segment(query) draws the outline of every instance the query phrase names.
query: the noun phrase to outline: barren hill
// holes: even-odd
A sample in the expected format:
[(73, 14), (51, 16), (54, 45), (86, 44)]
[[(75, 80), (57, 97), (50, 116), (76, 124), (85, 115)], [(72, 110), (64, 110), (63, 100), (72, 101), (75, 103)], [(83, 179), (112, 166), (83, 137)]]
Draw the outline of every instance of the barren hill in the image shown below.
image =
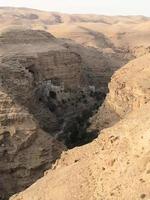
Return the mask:
[(0, 30), (4, 31), (3, 30), (11, 28), (22, 29), (30, 29), (43, 30), (48, 32), (52, 34), (57, 38), (61, 38), (62, 42), (66, 44), (66, 47), (78, 53), (79, 52), (82, 58), (86, 64), (89, 69), (90, 73), (91, 81), (94, 80), (94, 84), (102, 89), (106, 90), (107, 84), (110, 78), (115, 71), (122, 66), (132, 59), (143, 55), (150, 52), (150, 36), (149, 32), (150, 22), (150, 18), (142, 16), (114, 16), (92, 15), (72, 15), (60, 13), (40, 11), (31, 9), (19, 8), (7, 8), (0, 7)]
[(127, 48), (131, 50), (136, 47), (143, 46), (144, 49), (149, 43), (150, 35), (149, 37), (150, 18), (142, 16), (114, 16), (92, 15), (73, 15), (51, 12), (40, 11), (31, 9), (19, 8), (7, 8), (0, 7), (0, 29), (11, 27), (22, 27), (30, 29), (36, 29), (45, 30), (53, 34), (58, 37), (63, 37), (72, 39), (82, 44), (102, 49), (114, 49), (114, 47)]

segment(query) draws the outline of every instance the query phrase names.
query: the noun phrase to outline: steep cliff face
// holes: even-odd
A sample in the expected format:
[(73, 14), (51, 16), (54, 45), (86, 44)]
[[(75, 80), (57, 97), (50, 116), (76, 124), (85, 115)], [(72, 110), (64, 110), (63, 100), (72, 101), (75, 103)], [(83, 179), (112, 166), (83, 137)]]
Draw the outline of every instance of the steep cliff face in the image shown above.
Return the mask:
[(44, 170), (50, 167), (53, 161), (58, 158), (64, 148), (64, 147), (47, 133), (40, 129), (38, 122), (28, 106), (31, 100), (34, 100), (33, 96), (34, 83), (33, 78), (30, 73), (26, 73), (26, 70), (20, 66), (17, 62), (11, 62), (8, 64), (0, 64), (0, 100), (1, 104), (0, 109), (0, 184), (0, 198), (3, 199), (7, 198), (10, 195), (25, 188), (31, 184), (41, 176), (42, 176)]
[[(49, 33), (46, 32), (41, 30), (35, 32), (35, 31), (28, 29), (17, 29), (13, 28), (11, 29), (7, 28), (2, 31), (1, 30), (0, 39), (1, 44), (10, 44), (8, 45), (17, 44), (24, 44), (44, 42), (51, 42), (56, 43), (57, 41), (55, 37)], [(35, 34), (35, 35), (33, 34), (34, 32)]]
[(149, 102), (150, 98), (149, 79), (150, 75), (149, 71), (150, 63), (150, 54), (148, 54), (144, 56), (129, 62), (128, 64), (123, 67), (119, 70), (113, 75), (112, 80), (109, 85), (109, 93), (107, 96), (105, 101), (102, 106), (99, 110), (95, 117), (92, 118), (93, 125), (102, 129), (105, 127), (108, 127), (124, 117), (124, 116), (132, 111), (136, 110), (148, 102)]
[(89, 83), (92, 85), (95, 85), (97, 89), (106, 94), (108, 91), (108, 84), (110, 81), (111, 77), (116, 70), (120, 67), (125, 65), (128, 61), (134, 58), (130, 53), (122, 52), (118, 50), (118, 53), (115, 53), (110, 50), (111, 51), (105, 52), (105, 53), (97, 48), (94, 48), (89, 46), (81, 45), (71, 40), (63, 39), (59, 40), (61, 41), (62, 45), (71, 51), (78, 53), (81, 57), (86, 67), (84, 73), (87, 75)]
[[(38, 53), (37, 58), (33, 58), (33, 60), (32, 61), (32, 57), (28, 59), (29, 58), (26, 59), (25, 64), (29, 66), (26, 67), (30, 70), (29, 71), (33, 69), (34, 74), (34, 70), (38, 73), (37, 77), (39, 82), (42, 81), (50, 80), (56, 78), (60, 80), (60, 82), (63, 82), (65, 87), (75, 88), (76, 89), (84, 85), (85, 84), (82, 75), (83, 75), (82, 62), (80, 55), (66, 50), (59, 51), (55, 51), (51, 50), (51, 51), (44, 53)], [(29, 59), (29, 63), (27, 63), (28, 61)], [(32, 69), (29, 68), (31, 67)]]
[[(0, 41), (1, 62), (0, 65), (0, 126), (0, 198), (3, 199), (25, 188), (30, 185), (41, 176), (46, 169), (50, 168), (52, 164), (60, 155), (65, 148), (62, 144), (55, 140), (52, 136), (56, 136), (57, 131), (59, 131), (62, 124), (59, 121), (58, 115), (62, 114), (53, 111), (53, 103), (50, 98), (54, 98), (57, 92), (60, 97), (64, 95), (62, 90), (67, 89), (77, 90), (82, 86), (86, 86), (86, 82), (82, 70), (82, 61), (79, 55), (66, 49), (58, 43), (57, 39), (51, 35), (42, 31), (20, 30), (9, 30), (1, 34)], [(51, 92), (51, 87), (56, 90), (52, 91)]]
[[(66, 149), (60, 142), (56, 141), (56, 138), (64, 143), (70, 148), (88, 141), (96, 137), (95, 132), (91, 139), (90, 134), (86, 136), (87, 121), (93, 110), (98, 107), (105, 96), (96, 90), (94, 85), (89, 84), (88, 78), (85, 72), (86, 66), (78, 53), (66, 48), (60, 41), (50, 34), (43, 31), (38, 31), (22, 29), (8, 29), (1, 33), (0, 40), (0, 103), (0, 160), (1, 164), (0, 169), (0, 189), (1, 199), (5, 198), (15, 193), (24, 189), (30, 185), (41, 176), (46, 169), (51, 168), (52, 163), (59, 157), (62, 151)], [(11, 184), (14, 180), (17, 184)]]
[[(114, 126), (102, 130), (98, 138), (91, 143), (63, 153), (60, 158), (53, 166), (52, 170), (47, 171), (44, 176), (33, 185), (26, 190), (9, 198), (12, 200), (65, 200), (88, 200), (86, 199), (96, 200), (101, 199), (106, 200), (110, 199), (117, 200), (131, 199), (135, 200), (140, 199), (150, 199), (150, 185), (149, 181), (150, 167), (150, 158), (149, 154), (150, 150), (150, 136), (149, 132), (150, 124), (150, 104), (149, 99), (150, 95), (149, 91), (150, 59), (150, 55), (147, 55), (130, 63), (121, 69), (114, 75), (110, 84), (110, 92), (100, 112), (105, 112), (108, 115), (106, 108), (106, 102), (109, 103), (110, 112), (109, 117), (113, 116), (113, 111), (118, 117)], [(98, 118), (103, 117), (102, 113)], [(115, 123), (113, 118), (112, 119), (113, 123)], [(118, 123), (117, 120), (121, 120)], [(100, 123), (100, 129), (102, 128)]]
[[(51, 112), (48, 108), (46, 104), (47, 102), (44, 103), (43, 94), (49, 96), (50, 89), (48, 85), (50, 81), (58, 86), (62, 86), (66, 89), (77, 90), (87, 85), (86, 81), (86, 77), (84, 76), (83, 65), (80, 55), (77, 54), (66, 49), (52, 36), (50, 34), (43, 31), (21, 30), (12, 30), (2, 33), (3, 37), (1, 39), (1, 49), (2, 53), (1, 62), (9, 66), (3, 70), (2, 75), (4, 76), (6, 89), (10, 93), (14, 95), (17, 90), (17, 99), (21, 105), (25, 104), (41, 125), (42, 127), (49, 131), (54, 131), (58, 125), (57, 120), (55, 114)], [(16, 78), (15, 83), (11, 85), (12, 80), (11, 76)], [(23, 88), (19, 86), (25, 83), (30, 85), (23, 85)], [(23, 93), (27, 95), (22, 95), (23, 90), (24, 87), (25, 92)], [(44, 93), (46, 89), (47, 86), (47, 94)], [(23, 77), (24, 81), (21, 81), (21, 77)], [(34, 34), (34, 40), (31, 39)], [(5, 42), (11, 40), (11, 43)], [(14, 88), (10, 87), (15, 84)], [(24, 39), (22, 41), (22, 34)]]

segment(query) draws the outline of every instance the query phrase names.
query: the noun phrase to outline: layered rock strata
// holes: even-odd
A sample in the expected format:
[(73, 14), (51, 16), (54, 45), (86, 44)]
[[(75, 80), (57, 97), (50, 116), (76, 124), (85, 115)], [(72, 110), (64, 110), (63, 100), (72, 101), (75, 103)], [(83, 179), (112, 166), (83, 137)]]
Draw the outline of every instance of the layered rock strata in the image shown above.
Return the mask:
[[(105, 103), (102, 107), (103, 113), (108, 114), (104, 108), (109, 99), (114, 103), (109, 105), (110, 108), (114, 105), (113, 109), (118, 117), (115, 124), (109, 128), (102, 130), (98, 138), (91, 143), (63, 153), (58, 161), (53, 165), (53, 169), (46, 172), (43, 178), (42, 178), (26, 190), (9, 198), (12, 200), (39, 200), (85, 200), (89, 199), (94, 200), (106, 200), (110, 199), (117, 200), (131, 199), (135, 200), (140, 199), (150, 199), (150, 184), (149, 180), (150, 168), (150, 159), (149, 155), (150, 149), (150, 136), (149, 132), (150, 124), (150, 103), (149, 99), (150, 95), (149, 91), (150, 59), (150, 55), (147, 55), (130, 63), (118, 71), (114, 76), (110, 84), (110, 92), (106, 99)], [(109, 110), (111, 117), (113, 112)]]
[[(0, 108), (1, 140), (1, 144), (0, 148), (1, 154), (0, 156), (1, 162), (5, 156), (6, 161), (2, 163), (0, 172), (1, 176), (1, 198), (5, 198), (14, 193), (20, 191), (30, 185), (41, 176), (46, 169), (50, 168), (52, 164), (60, 155), (62, 151), (66, 149), (62, 143), (71, 148), (77, 145), (81, 145), (90, 141), (97, 137), (97, 134), (94, 130), (93, 134), (86, 133), (86, 129), (88, 125), (88, 118), (92, 115), (94, 110), (102, 103), (104, 96), (103, 92), (97, 91), (96, 86), (89, 83), (89, 79), (86, 73), (86, 65), (83, 61), (79, 53), (67, 48), (58, 40), (53, 36), (47, 32), (24, 29), (12, 29), (1, 32), (0, 41), (0, 100), (1, 104)], [(11, 184), (14, 179), (17, 185)]]
[(148, 54), (144, 56), (129, 62), (129, 63), (116, 72), (113, 76), (111, 81), (109, 85), (109, 93), (106, 98), (105, 101), (102, 106), (99, 110), (97, 114), (93, 117), (92, 122), (93, 122), (93, 126), (98, 127), (99, 127), (101, 131), (104, 127), (108, 127), (115, 123), (119, 120), (123, 118), (126, 114), (130, 113), (130, 112), (138, 109), (148, 102), (149, 102), (150, 98), (149, 81), (149, 70), (150, 54)]

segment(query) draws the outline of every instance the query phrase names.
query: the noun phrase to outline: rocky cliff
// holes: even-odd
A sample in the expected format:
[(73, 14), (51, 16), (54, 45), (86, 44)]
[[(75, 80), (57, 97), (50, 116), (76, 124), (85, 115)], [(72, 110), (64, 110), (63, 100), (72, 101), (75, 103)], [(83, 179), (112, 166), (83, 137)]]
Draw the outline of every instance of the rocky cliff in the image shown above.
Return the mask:
[[(19, 37), (22, 33), (19, 36), (19, 32), (13, 33), (8, 32), (2, 35), (0, 41), (1, 46), (0, 48), (1, 53), (0, 76), (0, 103), (1, 101), (0, 110), (0, 179), (0, 198), (4, 199), (10, 195), (25, 188), (31, 184), (41, 176), (42, 176), (44, 170), (50, 167), (56, 158), (58, 158), (64, 147), (47, 133), (42, 130), (42, 126), (40, 126), (38, 121), (39, 119), (35, 114), (39, 112), (44, 112), (44, 108), (41, 104), (41, 107), (34, 103), (36, 101), (35, 96), (35, 80), (33, 74), (21, 63), (19, 57), (16, 55), (17, 51), (16, 47), (21, 41), (25, 48), (31, 42), (29, 37), (25, 38), (22, 42)], [(53, 124), (56, 123), (52, 114), (50, 112), (48, 116), (45, 112), (44, 115), (52, 120), (51, 127), (53, 131)], [(32, 113), (31, 106), (33, 110), (38, 108), (39, 109)], [(34, 35), (29, 32), (26, 35)], [(16, 36), (18, 39), (18, 44), (15, 38)], [(39, 35), (43, 35), (40, 31)], [(10, 49), (14, 48), (14, 52)], [(36, 38), (35, 33), (33, 38)], [(13, 54), (17, 57), (11, 55)], [(9, 45), (9, 49), (7, 49)], [(23, 51), (25, 51), (24, 47)]]
[[(84, 200), (89, 199), (93, 200), (104, 199), (131, 199), (135, 200), (140, 199), (150, 199), (150, 185), (149, 181), (150, 165), (150, 161), (149, 154), (150, 148), (149, 144), (150, 140), (149, 130), (150, 126), (150, 114), (149, 110), (150, 104), (149, 99), (150, 95), (149, 93), (150, 55), (147, 55), (130, 63), (118, 71), (114, 75), (110, 84), (110, 92), (102, 108), (104, 113), (104, 105), (111, 99), (114, 104), (110, 104), (110, 108), (113, 105), (112, 110), (114, 110), (118, 117), (115, 124), (109, 128), (102, 130), (98, 138), (91, 143), (81, 147), (75, 148), (62, 154), (60, 159), (53, 166), (53, 170), (46, 171), (43, 178), (39, 180), (33, 185), (23, 192), (15, 195), (10, 200), (35, 200), (39, 199), (44, 200)], [(121, 120), (118, 123), (117, 120)]]
[[(85, 77), (83, 74), (83, 66), (81, 58), (77, 53), (68, 50), (61, 46), (55, 37), (43, 31), (21, 30), (8, 30), (1, 33), (0, 42), (0, 50), (1, 54), (0, 63), (0, 131), (0, 198), (4, 199), (10, 195), (15, 193), (25, 188), (30, 185), (41, 176), (46, 169), (50, 168), (52, 164), (60, 155), (62, 151), (66, 149), (61, 143), (55, 140), (53, 136), (58, 132), (63, 124), (60, 122), (60, 118), (64, 113), (65, 106), (56, 111), (58, 102), (60, 107), (65, 99), (70, 97), (70, 93), (63, 90), (71, 90), (75, 93), (82, 87), (87, 85)], [(71, 94), (75, 99), (75, 95)]]
[(113, 75), (112, 80), (109, 85), (109, 93), (106, 98), (105, 101), (102, 106), (99, 110), (95, 117), (94, 116), (92, 120), (93, 122), (93, 126), (99, 127), (101, 130), (102, 128), (111, 126), (114, 123), (123, 118), (124, 118), (124, 116), (132, 111), (136, 110), (141, 107), (148, 102), (149, 102), (150, 98), (149, 81), (149, 70), (150, 54), (148, 54), (144, 56), (129, 62), (128, 64), (123, 67), (119, 70)]
[(31, 184), (41, 176), (42, 176), (44, 170), (50, 167), (53, 161), (58, 158), (60, 154), (64, 147), (47, 133), (40, 129), (39, 124), (37, 120), (30, 110), (28, 106), (32, 96), (33, 84), (33, 78), (29, 73), (25, 73), (25, 69), (21, 68), (20, 64), (14, 63), (4, 63), (0, 65), (0, 75), (1, 79), (0, 94), (0, 100), (1, 104), (0, 109), (0, 172), (0, 198), (4, 199), (10, 195), (25, 188)]

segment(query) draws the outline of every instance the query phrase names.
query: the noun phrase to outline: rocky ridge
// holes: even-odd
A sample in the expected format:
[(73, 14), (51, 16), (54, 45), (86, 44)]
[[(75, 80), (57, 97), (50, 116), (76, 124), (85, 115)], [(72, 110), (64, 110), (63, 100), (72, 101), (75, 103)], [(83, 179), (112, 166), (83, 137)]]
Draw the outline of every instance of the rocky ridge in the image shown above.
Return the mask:
[(124, 118), (124, 116), (132, 111), (136, 110), (141, 107), (148, 102), (149, 102), (150, 95), (149, 86), (149, 70), (150, 54), (148, 54), (144, 56), (130, 62), (119, 70), (112, 76), (112, 80), (109, 85), (109, 91), (110, 91), (105, 100), (105, 101), (102, 106), (99, 110), (97, 114), (93, 117), (92, 122), (93, 120), (93, 125), (102, 129), (110, 126), (114, 123), (123, 118)]

